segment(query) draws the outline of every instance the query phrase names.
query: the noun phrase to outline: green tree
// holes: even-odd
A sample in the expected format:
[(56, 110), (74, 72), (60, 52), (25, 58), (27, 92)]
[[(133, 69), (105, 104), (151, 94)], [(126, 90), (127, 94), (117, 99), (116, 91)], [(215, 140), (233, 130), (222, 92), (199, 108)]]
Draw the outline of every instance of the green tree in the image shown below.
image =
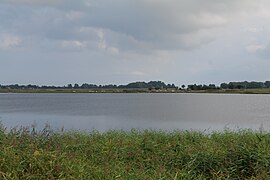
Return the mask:
[(67, 87), (68, 89), (72, 89), (73, 88), (72, 84), (68, 84)]
[(78, 84), (74, 84), (74, 88), (77, 89), (80, 87)]

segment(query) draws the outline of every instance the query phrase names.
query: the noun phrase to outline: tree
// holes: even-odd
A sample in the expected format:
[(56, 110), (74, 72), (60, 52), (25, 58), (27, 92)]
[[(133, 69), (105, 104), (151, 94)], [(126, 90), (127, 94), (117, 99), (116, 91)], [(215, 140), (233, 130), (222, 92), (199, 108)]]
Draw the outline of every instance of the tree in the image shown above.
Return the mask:
[(79, 85), (78, 84), (74, 84), (74, 88), (77, 89), (79, 88)]
[(150, 87), (146, 84), (148, 83), (142, 82), (136, 82), (132, 83), (128, 83), (130, 84), (126, 85), (126, 88), (146, 88)]
[(72, 89), (72, 87), (73, 89), (72, 84), (68, 84), (67, 88), (70, 89)]
[(228, 89), (228, 84), (227, 83), (223, 83), (219, 86), (223, 89)]
[(209, 84), (208, 89), (216, 89), (216, 88), (215, 84)]
[(270, 81), (266, 81), (264, 84), (266, 88), (270, 88)]

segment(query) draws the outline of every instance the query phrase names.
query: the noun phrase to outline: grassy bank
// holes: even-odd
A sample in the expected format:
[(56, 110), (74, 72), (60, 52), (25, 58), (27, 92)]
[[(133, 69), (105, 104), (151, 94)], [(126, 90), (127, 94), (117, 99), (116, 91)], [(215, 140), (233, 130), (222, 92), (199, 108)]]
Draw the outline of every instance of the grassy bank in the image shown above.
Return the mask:
[(263, 179), (270, 178), (270, 133), (257, 133), (249, 131), (245, 131), (233, 132), (227, 131), (220, 133), (205, 134), (200, 132), (176, 132), (169, 133), (154, 131), (133, 131), (129, 132), (113, 131), (105, 133), (93, 132), (89, 133), (75, 132), (61, 132), (55, 133), (47, 128), (40, 132), (23, 128), (7, 132), (2, 129), (0, 133), (0, 178), (3, 179), (113, 179), (206, 179), (211, 178), (222, 179), (226, 178), (231, 179), (242, 179), (249, 178)]

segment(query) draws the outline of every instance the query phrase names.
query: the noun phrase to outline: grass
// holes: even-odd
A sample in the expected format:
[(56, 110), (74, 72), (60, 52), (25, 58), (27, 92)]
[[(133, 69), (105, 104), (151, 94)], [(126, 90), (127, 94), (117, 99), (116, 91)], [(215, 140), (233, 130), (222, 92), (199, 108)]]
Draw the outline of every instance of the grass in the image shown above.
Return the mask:
[(96, 131), (90, 132), (53, 132), (50, 128), (46, 127), (41, 131), (37, 131), (33, 128), (24, 128), (14, 129), (8, 132), (3, 128), (1, 128), (0, 135), (0, 179), (270, 179), (270, 133), (254, 132), (245, 130), (236, 132), (231, 131), (215, 132), (208, 134), (200, 132), (184, 131), (165, 132), (159, 131), (141, 131), (133, 130), (129, 132), (119, 131), (111, 131), (104, 133), (100, 133)]

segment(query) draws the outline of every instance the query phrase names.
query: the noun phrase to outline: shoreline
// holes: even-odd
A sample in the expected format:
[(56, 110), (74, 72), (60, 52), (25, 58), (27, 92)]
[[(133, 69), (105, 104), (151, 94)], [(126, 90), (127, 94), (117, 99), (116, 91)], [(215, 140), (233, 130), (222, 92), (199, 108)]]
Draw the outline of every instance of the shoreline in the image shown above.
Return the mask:
[(188, 93), (198, 93), (205, 94), (203, 93), (216, 94), (270, 94), (270, 89), (268, 88), (264, 88), (266, 89), (225, 89), (205, 90), (186, 90), (166, 89), (153, 90), (143, 89), (0, 89), (0, 93), (165, 93), (163, 94), (170, 93), (181, 93), (179, 94)]

